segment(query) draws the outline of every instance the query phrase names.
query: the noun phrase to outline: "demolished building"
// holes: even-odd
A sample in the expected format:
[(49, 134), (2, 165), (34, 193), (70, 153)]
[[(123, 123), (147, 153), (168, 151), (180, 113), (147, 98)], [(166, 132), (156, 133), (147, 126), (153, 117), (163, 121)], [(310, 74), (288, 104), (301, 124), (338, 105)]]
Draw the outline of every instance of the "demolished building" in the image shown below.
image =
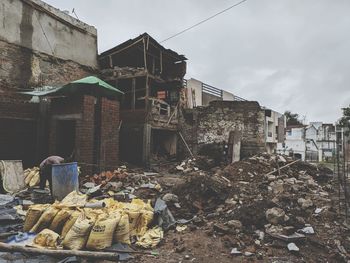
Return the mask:
[[(270, 153), (276, 152), (277, 148), (277, 144), (283, 142), (286, 123), (285, 116), (273, 110), (261, 106), (256, 102), (252, 101), (248, 101), (227, 91), (220, 89), (193, 78), (185, 80), (187, 99), (185, 109), (184, 120), (182, 130), (186, 139), (191, 146), (194, 153), (198, 154), (211, 152), (218, 156), (222, 154), (223, 143), (228, 144), (229, 150), (229, 162), (240, 160), (240, 157), (247, 157), (263, 151)], [(205, 125), (204, 133), (199, 133), (201, 125)], [(259, 114), (255, 115), (258, 110)], [(216, 110), (212, 109), (216, 106)]]
[(256, 101), (213, 101), (206, 107), (197, 107), (193, 109), (188, 109), (184, 111), (184, 116), (182, 126), (182, 133), (185, 139), (191, 148), (194, 154), (208, 155), (217, 160), (222, 154), (223, 144), (229, 144), (229, 152), (228, 157), (230, 162), (265, 151), (265, 112)]
[(177, 150), (178, 114), (179, 108), (182, 107), (182, 100), (183, 78), (186, 72), (186, 57), (162, 46), (154, 39), (146, 33), (127, 41), (99, 55), (99, 62), (102, 78), (110, 84), (115, 85), (126, 94), (121, 102), (121, 108), (120, 112), (122, 121), (120, 133), (120, 153), (122, 158), (127, 161), (137, 163), (150, 164), (152, 158), (159, 158), (176, 156)]
[[(44, 158), (52, 154), (68, 155), (74, 151), (76, 160), (83, 163), (89, 164), (90, 170), (94, 162), (94, 152), (102, 152), (95, 147), (93, 123), (98, 121), (95, 112), (97, 96), (79, 96), (42, 99), (38, 100), (23, 94), (19, 92), (43, 91), (64, 85), (72, 81), (91, 75), (96, 75), (98, 71), (97, 54), (97, 31), (95, 27), (88, 25), (49, 5), (39, 0), (1, 0), (0, 14), (3, 19), (0, 25), (0, 120), (0, 126), (7, 129), (0, 129), (0, 159), (22, 160), (25, 167), (30, 167), (36, 165)], [(116, 121), (114, 132), (118, 138), (119, 112), (119, 105), (117, 101), (103, 100), (102, 111)], [(108, 151), (113, 157), (117, 156), (118, 150), (117, 143)], [(107, 127), (101, 129), (101, 134), (107, 133), (107, 138), (110, 134)], [(117, 161), (117, 157), (112, 160)]]

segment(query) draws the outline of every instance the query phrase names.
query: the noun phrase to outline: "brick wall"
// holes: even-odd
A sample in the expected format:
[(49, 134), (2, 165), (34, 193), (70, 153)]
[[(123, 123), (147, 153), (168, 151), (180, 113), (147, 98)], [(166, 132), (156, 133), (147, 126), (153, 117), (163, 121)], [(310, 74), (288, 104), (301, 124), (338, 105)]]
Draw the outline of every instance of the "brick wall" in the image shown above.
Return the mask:
[(258, 103), (253, 101), (247, 101), (243, 102), (237, 101), (214, 101), (207, 107), (198, 107), (184, 114), (181, 123), (183, 135), (188, 143), (196, 153), (200, 153), (205, 148), (209, 145), (218, 146), (224, 141), (228, 142), (230, 132), (237, 130), (242, 132), (241, 149), (241, 157), (243, 158), (264, 151), (265, 147), (264, 138), (264, 112)]
[(94, 69), (84, 66), (72, 61), (59, 59), (45, 54), (33, 51), (29, 49), (5, 42), (0, 40), (0, 92), (9, 94), (18, 91), (19, 88), (24, 89), (32, 87), (48, 85), (56, 85), (65, 84), (71, 81), (96, 73)]
[(101, 145), (100, 160), (101, 168), (111, 169), (115, 169), (118, 165), (119, 159), (119, 132), (118, 130), (120, 121), (119, 118), (119, 102), (114, 100), (110, 100), (106, 98), (102, 98), (101, 113)]
[[(75, 159), (80, 163), (83, 174), (91, 174), (96, 170), (111, 170), (118, 167), (119, 159), (119, 134), (118, 130), (119, 124), (119, 101), (111, 100), (104, 98), (101, 99), (101, 112), (95, 110), (98, 99), (92, 96), (77, 96), (65, 98), (54, 99), (51, 104), (51, 112), (50, 116), (51, 120), (50, 129), (50, 154), (56, 154), (55, 148), (57, 136), (57, 122), (60, 120), (74, 120), (76, 124), (75, 135)], [(100, 127), (96, 127), (95, 117), (99, 119)], [(96, 143), (97, 139), (100, 143)], [(99, 159), (95, 158), (99, 155)]]
[[(16, 139), (6, 127), (0, 127), (5, 129), (2, 133), (2, 141), (0, 141), (0, 148), (4, 149), (8, 145), (1, 142), (8, 141), (13, 145), (23, 137), (34, 138), (36, 146), (27, 155), (19, 154), (17, 159), (22, 159), (25, 163), (36, 164), (48, 154), (48, 138), (45, 125), (42, 121), (43, 117), (38, 103), (29, 103), (30, 97), (18, 94), (18, 91), (28, 90), (33, 87), (48, 85), (56, 85), (65, 84), (69, 82), (95, 73), (94, 69), (84, 66), (72, 61), (59, 59), (42, 53), (36, 52), (26, 48), (0, 40), (0, 119), (11, 119), (20, 122), (15, 127), (20, 127), (23, 121), (34, 120), (37, 125), (37, 129), (31, 125), (31, 129), (23, 129), (21, 136)], [(1, 158), (7, 159), (10, 158), (10, 154), (7, 156), (5, 151)], [(64, 106), (62, 110), (67, 110)], [(33, 136), (33, 131), (37, 135)], [(29, 127), (27, 124), (23, 126)], [(11, 154), (11, 158), (14, 158)]]
[(93, 168), (94, 167), (88, 164), (94, 164), (94, 122), (95, 114), (94, 110), (95, 106), (95, 98), (91, 96), (84, 96), (82, 103), (83, 110), (82, 115), (83, 113), (82, 119), (77, 122), (76, 133), (76, 155), (79, 162), (86, 163), (82, 167), (83, 172), (87, 173), (91, 173)]

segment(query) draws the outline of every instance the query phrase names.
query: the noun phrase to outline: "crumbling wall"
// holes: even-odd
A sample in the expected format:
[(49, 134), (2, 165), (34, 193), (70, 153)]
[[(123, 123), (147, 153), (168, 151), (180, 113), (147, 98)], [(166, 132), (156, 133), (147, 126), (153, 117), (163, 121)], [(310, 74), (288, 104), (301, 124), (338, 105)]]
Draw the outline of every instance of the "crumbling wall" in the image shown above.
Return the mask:
[(0, 0), (0, 39), (9, 43), (54, 56), (61, 59), (75, 61), (80, 64), (97, 68), (97, 30), (92, 26), (90, 26), (55, 8), (39, 0)]
[(216, 149), (220, 151), (222, 144), (229, 141), (230, 132), (236, 131), (241, 131), (242, 136), (241, 145), (241, 158), (253, 155), (259, 152), (263, 152), (265, 148), (264, 135), (264, 112), (256, 101), (212, 101), (208, 107), (198, 107), (190, 111), (184, 112), (181, 124), (181, 130), (187, 142), (195, 153), (200, 153), (208, 149)]
[(48, 85), (58, 85), (65, 84), (69, 82), (95, 73), (95, 69), (81, 65), (70, 60), (64, 60), (42, 53), (35, 52), (27, 48), (5, 42), (0, 40), (0, 91), (9, 96), (16, 96), (15, 92), (19, 91), (19, 89), (27, 89), (33, 87)]

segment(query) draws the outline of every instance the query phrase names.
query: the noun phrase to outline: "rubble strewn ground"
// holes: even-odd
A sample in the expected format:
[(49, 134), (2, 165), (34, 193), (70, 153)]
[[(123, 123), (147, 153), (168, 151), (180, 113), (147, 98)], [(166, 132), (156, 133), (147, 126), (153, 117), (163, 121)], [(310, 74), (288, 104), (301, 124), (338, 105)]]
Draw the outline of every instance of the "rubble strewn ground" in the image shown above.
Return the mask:
[(136, 254), (131, 262), (180, 262), (184, 260), (194, 262), (243, 262), (247, 261), (278, 262), (347, 262), (350, 250), (349, 229), (344, 222), (344, 216), (337, 212), (337, 195), (331, 170), (321, 165), (316, 165), (294, 160), (288, 157), (265, 154), (261, 154), (226, 166), (214, 167), (209, 160), (203, 158), (187, 160), (166, 171), (158, 173), (146, 173), (139, 169), (133, 170), (122, 167), (112, 172), (106, 172), (96, 175), (82, 177), (81, 190), (90, 196), (99, 199), (111, 197), (119, 201), (129, 201), (135, 198), (150, 199), (153, 208), (158, 198), (163, 199), (177, 222), (164, 232), (164, 238), (156, 249), (156, 255)]

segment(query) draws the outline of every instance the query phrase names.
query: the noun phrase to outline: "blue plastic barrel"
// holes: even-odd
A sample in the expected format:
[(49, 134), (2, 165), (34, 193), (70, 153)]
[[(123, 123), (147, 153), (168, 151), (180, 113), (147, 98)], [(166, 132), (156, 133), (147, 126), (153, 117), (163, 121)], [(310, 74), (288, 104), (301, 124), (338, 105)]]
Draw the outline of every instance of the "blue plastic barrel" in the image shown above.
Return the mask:
[(77, 162), (74, 162), (70, 163), (56, 164), (52, 165), (52, 194), (54, 199), (60, 201), (66, 196), (73, 191), (78, 191), (79, 187), (78, 173), (78, 169)]

